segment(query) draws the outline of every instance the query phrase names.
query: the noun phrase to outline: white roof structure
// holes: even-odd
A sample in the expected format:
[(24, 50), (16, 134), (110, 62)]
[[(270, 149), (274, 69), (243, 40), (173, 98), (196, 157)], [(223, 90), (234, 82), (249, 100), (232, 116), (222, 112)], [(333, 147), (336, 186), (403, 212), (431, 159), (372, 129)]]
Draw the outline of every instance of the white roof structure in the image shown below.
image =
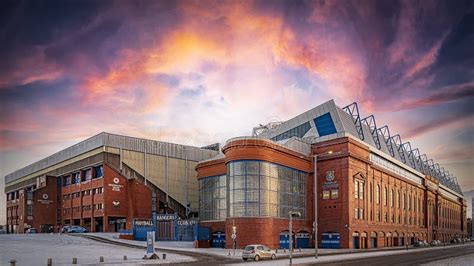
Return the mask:
[(412, 147), (410, 142), (403, 142), (399, 134), (393, 134), (387, 126), (378, 127), (373, 114), (364, 118), (360, 116), (357, 103), (355, 102), (345, 107), (341, 108), (336, 105), (333, 99), (293, 118), (278, 124), (273, 124), (269, 126), (260, 126), (253, 129), (259, 137), (267, 138), (281, 143), (285, 143), (287, 139), (296, 138), (300, 138), (309, 143), (316, 143), (345, 136), (349, 136), (362, 142), (370, 147), (371, 154), (378, 157), (377, 162), (388, 164), (396, 173), (403, 173), (403, 176), (408, 177), (413, 180), (418, 176), (422, 178), (427, 174), (437, 179), (444, 188), (451, 192), (463, 196), (456, 178), (446, 170), (438, 164), (429, 159), (426, 154), (421, 154), (419, 150)]
[(102, 132), (76, 144), (22, 168), (11, 173), (5, 176), (5, 183), (7, 184), (23, 177), (59, 163), (103, 146), (118, 148), (140, 152), (145, 152), (152, 154), (173, 157), (171, 158), (186, 159), (192, 161), (200, 161), (214, 156), (219, 152), (209, 149), (196, 147), (146, 139), (120, 135)]

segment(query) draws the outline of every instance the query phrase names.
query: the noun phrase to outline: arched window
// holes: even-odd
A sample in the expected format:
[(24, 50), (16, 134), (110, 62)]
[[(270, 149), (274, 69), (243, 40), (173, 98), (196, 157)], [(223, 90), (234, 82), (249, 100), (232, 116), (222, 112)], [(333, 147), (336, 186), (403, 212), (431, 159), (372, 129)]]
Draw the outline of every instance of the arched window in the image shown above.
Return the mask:
[(384, 206), (387, 206), (387, 187), (385, 187), (384, 190), (383, 198)]

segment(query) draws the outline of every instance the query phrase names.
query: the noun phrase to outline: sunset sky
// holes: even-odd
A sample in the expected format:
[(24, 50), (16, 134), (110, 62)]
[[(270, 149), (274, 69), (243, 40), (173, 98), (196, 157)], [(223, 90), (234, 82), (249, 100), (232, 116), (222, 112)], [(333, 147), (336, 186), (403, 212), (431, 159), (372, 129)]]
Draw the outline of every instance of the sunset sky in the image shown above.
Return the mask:
[[(463, 190), (474, 190), (474, 7), (473, 1), (422, 1), (90, 1), (0, 1), (0, 177), (102, 131), (193, 145), (204, 145), (251, 133), (252, 127), (272, 121), (286, 120), (332, 98), (342, 107), (356, 100), (364, 117), (374, 113), (379, 127), (388, 124), (392, 133), (396, 133), (456, 175)], [(0, 205), (0, 225), (5, 206)], [(0, 193), (0, 203), (4, 201), (4, 194)]]

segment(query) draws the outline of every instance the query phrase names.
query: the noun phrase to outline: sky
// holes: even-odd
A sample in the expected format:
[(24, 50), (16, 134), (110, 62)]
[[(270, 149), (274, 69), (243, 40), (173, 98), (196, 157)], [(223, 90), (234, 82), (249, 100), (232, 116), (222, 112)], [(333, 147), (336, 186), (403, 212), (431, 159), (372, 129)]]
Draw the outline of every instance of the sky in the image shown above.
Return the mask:
[[(0, 2), (0, 177), (102, 131), (199, 146), (223, 141), (232, 137), (251, 134), (252, 127), (274, 121), (286, 120), (331, 99), (341, 107), (357, 101), (363, 118), (374, 113), (378, 126), (389, 125), (392, 134), (396, 133), (456, 176), (463, 190), (474, 189), (474, 18), (474, 1), (366, 1), (57, 1), (7, 1)], [(4, 222), (5, 204), (0, 204), (0, 224)], [(4, 194), (0, 193), (0, 203), (5, 201)]]

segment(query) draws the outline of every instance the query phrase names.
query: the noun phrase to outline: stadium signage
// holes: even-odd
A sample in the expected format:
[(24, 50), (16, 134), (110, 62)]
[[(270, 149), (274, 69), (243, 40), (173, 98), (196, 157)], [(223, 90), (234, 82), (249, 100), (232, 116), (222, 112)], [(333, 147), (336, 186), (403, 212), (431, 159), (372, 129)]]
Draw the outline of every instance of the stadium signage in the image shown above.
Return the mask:
[(137, 226), (153, 226), (153, 221), (151, 220), (134, 220), (134, 225)]
[(168, 221), (177, 219), (177, 216), (174, 214), (157, 214), (157, 220), (160, 221)]

